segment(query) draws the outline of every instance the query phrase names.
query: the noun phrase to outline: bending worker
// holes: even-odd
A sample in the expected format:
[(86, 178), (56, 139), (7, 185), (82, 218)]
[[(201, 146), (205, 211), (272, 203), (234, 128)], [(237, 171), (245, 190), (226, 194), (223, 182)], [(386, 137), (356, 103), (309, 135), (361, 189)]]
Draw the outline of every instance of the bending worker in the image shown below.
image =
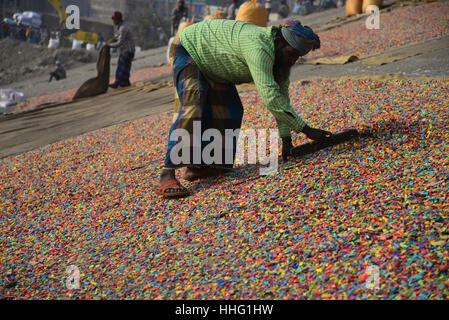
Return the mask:
[(114, 39), (107, 41), (107, 45), (112, 48), (119, 48), (119, 57), (117, 66), (116, 77), (114, 84), (109, 85), (111, 88), (126, 87), (131, 85), (130, 80), (130, 75), (132, 63), (135, 53), (135, 45), (133, 35), (128, 27), (124, 24), (121, 12), (115, 11), (112, 18), (114, 24), (117, 28), (117, 32)]
[[(243, 107), (235, 84), (254, 82), (264, 104), (269, 111), (274, 115), (282, 141), (282, 153), (285, 161), (292, 147), (291, 130), (297, 133), (303, 133), (311, 140), (321, 142), (331, 136), (329, 132), (309, 127), (296, 113), (291, 105), (288, 93), (290, 70), (300, 56), (304, 56), (310, 51), (320, 48), (320, 39), (309, 27), (301, 25), (299, 21), (287, 20), (283, 26), (261, 27), (240, 21), (217, 19), (200, 22), (183, 29), (174, 50), (174, 64), (175, 112), (169, 138), (176, 129), (184, 129), (189, 133), (191, 141), (195, 139), (193, 131), (200, 121), (202, 135), (206, 129), (215, 128), (225, 137), (225, 131), (240, 129), (243, 115)], [(161, 173), (157, 193), (165, 198), (189, 196), (190, 192), (175, 178), (175, 169), (186, 166), (183, 179), (191, 181), (223, 174), (232, 168), (234, 160), (213, 165), (189, 161), (181, 163), (172, 159), (172, 151), (177, 148), (177, 142), (169, 139), (164, 167)], [(194, 142), (189, 154), (191, 159), (195, 157), (195, 153), (201, 155), (205, 145), (196, 146)], [(235, 158), (235, 142), (233, 152)]]

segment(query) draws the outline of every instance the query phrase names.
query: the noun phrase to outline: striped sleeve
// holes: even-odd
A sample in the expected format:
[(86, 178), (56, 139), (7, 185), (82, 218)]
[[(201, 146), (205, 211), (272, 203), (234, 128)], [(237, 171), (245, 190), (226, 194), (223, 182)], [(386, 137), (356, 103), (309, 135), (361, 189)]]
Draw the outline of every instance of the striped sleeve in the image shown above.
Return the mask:
[(273, 70), (274, 54), (263, 48), (261, 48), (259, 43), (258, 47), (250, 48), (246, 57), (249, 68), (257, 89), (267, 109), (272, 113), (276, 120), (278, 127), (280, 136), (283, 137), (290, 136), (290, 129), (293, 129), (296, 133), (301, 133), (306, 124), (296, 113), (291, 106), (288, 91), (289, 81), (287, 81), (281, 88), (274, 79)]
[[(290, 137), (291, 135), (291, 128), (286, 124), (282, 122), (277, 122), (277, 125), (279, 130), (279, 134), (281, 138), (284, 137)], [(288, 96), (288, 90), (290, 83), (290, 81), (288, 80), (281, 86), (280, 91), (281, 89), (281, 94), (284, 95)]]

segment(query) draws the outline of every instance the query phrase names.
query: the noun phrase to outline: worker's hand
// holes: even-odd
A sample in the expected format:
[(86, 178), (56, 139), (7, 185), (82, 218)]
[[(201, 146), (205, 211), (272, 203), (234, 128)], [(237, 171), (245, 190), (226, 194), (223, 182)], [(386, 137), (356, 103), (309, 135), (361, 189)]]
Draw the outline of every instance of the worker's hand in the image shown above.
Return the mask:
[(307, 125), (306, 125), (302, 131), (307, 137), (308, 138), (312, 140), (316, 143), (322, 143), (326, 141), (327, 139), (331, 139), (333, 135), (329, 132), (324, 130), (312, 128)]
[(290, 151), (293, 147), (292, 142), (292, 138), (290, 137), (282, 137), (282, 157), (284, 162), (288, 161), (289, 156), (291, 156)]
[(106, 45), (108, 45), (108, 46), (117, 41), (117, 39), (116, 38), (112, 38), (112, 39), (107, 40)]

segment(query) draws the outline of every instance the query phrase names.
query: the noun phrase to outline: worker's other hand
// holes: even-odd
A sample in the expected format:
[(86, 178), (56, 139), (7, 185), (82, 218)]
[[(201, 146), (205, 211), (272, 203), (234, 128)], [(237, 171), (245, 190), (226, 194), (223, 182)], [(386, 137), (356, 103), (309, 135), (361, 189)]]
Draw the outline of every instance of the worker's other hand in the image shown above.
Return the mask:
[(288, 161), (289, 156), (291, 156), (291, 154), (290, 152), (293, 147), (292, 142), (292, 138), (290, 137), (282, 137), (282, 158), (284, 162)]
[(306, 125), (303, 130), (302, 132), (310, 139), (317, 143), (321, 143), (326, 142), (326, 140), (330, 139), (334, 136), (329, 132), (324, 130), (312, 128), (307, 125)]

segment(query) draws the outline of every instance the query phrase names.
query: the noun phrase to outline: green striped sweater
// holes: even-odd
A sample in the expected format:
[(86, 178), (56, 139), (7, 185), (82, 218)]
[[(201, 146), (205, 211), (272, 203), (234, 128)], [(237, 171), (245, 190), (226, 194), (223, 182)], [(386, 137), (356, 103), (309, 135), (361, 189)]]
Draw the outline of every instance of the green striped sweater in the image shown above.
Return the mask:
[(183, 46), (194, 60), (205, 77), (214, 82), (239, 84), (243, 83), (254, 82), (265, 106), (275, 117), (281, 137), (290, 136), (290, 129), (300, 133), (306, 124), (296, 113), (291, 106), (288, 93), (289, 81), (287, 81), (281, 86), (274, 80), (273, 69), (275, 54), (274, 40), (276, 35), (276, 27), (262, 28), (249, 23), (234, 20), (216, 19), (196, 23), (182, 30), (180, 37)]

